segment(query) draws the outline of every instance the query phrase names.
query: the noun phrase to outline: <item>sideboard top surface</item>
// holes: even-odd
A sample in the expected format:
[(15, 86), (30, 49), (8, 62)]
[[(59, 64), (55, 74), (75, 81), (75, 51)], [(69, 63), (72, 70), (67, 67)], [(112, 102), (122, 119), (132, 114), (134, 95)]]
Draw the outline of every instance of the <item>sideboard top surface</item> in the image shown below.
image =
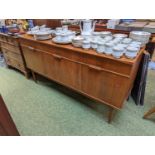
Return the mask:
[(141, 54), (144, 50), (145, 48), (143, 47), (139, 52), (136, 58), (132, 59), (129, 59), (124, 56), (119, 59), (117, 59), (112, 56), (104, 54), (97, 53), (96, 51), (91, 49), (87, 50), (85, 50), (81, 48), (77, 48), (73, 46), (70, 44), (65, 45), (57, 44), (51, 41), (53, 40), (49, 39), (51, 40), (38, 41), (40, 40), (35, 40), (34, 37), (33, 37), (29, 35), (25, 34), (20, 36), (21, 39), (25, 39), (31, 41), (38, 42), (36, 43), (44, 44), (60, 48), (65, 49), (71, 50), (77, 52), (86, 54), (93, 55), (97, 57), (100, 57), (110, 59), (114, 61), (118, 61), (126, 64), (132, 65), (137, 62), (138, 59)]

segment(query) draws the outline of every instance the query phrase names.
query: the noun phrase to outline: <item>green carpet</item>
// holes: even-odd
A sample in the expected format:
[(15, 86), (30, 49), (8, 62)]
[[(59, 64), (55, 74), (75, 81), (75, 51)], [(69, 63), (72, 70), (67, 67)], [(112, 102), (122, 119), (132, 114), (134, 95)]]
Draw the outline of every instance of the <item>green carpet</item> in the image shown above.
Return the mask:
[(136, 106), (131, 99), (127, 102), (125, 104), (124, 108), (116, 113), (112, 124), (107, 124), (107, 106), (96, 103), (90, 100), (85, 97), (71, 91), (61, 86), (49, 81), (44, 80), (40, 80), (37, 85), (33, 80), (28, 80), (20, 73), (12, 69), (8, 69), (0, 67), (0, 92), (2, 95), (17, 127), (21, 135), (155, 135), (155, 115), (152, 115), (151, 120), (146, 120), (142, 119), (143, 114), (151, 107), (155, 105), (155, 71), (149, 71), (145, 100), (145, 106)]

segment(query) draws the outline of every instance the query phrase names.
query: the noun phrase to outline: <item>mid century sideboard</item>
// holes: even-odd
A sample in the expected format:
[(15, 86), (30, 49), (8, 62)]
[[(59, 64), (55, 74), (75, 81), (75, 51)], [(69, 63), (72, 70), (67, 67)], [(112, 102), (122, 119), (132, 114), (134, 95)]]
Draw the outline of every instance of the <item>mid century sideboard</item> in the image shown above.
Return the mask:
[(81, 48), (76, 48), (71, 45), (59, 45), (54, 43), (50, 40), (43, 41), (39, 41), (35, 40), (32, 36), (26, 35), (22, 35), (19, 39), (24, 57), (26, 62), (26, 66), (30, 69), (34, 78), (35, 78), (35, 72), (43, 76), (67, 87), (88, 97), (101, 103), (109, 106), (110, 108), (108, 115), (108, 121), (110, 122), (112, 118), (114, 109), (121, 109), (124, 103), (128, 97), (132, 88), (144, 49), (142, 48), (135, 59), (128, 59), (124, 57), (116, 59), (111, 56), (106, 55), (97, 53), (93, 50), (84, 50)]

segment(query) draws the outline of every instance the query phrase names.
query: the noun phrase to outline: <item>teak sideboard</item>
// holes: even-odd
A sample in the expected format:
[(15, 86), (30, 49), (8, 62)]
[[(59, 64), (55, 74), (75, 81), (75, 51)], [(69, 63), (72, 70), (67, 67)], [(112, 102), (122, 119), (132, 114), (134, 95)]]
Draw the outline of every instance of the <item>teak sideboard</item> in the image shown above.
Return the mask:
[(28, 35), (22, 35), (20, 38), (20, 42), (23, 53), (26, 63), (27, 67), (31, 70), (33, 75), (37, 73), (67, 87), (101, 103), (108, 105), (110, 107), (108, 121), (110, 122), (112, 118), (113, 110), (116, 109), (121, 109), (123, 106), (123, 104), (128, 97), (132, 88), (134, 81), (144, 49), (140, 50), (137, 57), (134, 59), (128, 59), (124, 57), (119, 59), (115, 59), (114, 57), (103, 54), (96, 53), (94, 50), (84, 50), (81, 48), (76, 48), (71, 45), (59, 45), (52, 42), (51, 40), (41, 41), (34, 40), (34, 38)]

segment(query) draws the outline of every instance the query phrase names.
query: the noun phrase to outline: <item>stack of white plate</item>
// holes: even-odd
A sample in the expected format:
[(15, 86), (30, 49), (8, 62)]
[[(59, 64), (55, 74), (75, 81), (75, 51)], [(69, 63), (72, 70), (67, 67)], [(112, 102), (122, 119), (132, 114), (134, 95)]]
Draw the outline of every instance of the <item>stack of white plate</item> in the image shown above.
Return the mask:
[(134, 40), (142, 43), (143, 45), (149, 42), (149, 39), (151, 35), (151, 33), (142, 31), (131, 31), (129, 37)]

